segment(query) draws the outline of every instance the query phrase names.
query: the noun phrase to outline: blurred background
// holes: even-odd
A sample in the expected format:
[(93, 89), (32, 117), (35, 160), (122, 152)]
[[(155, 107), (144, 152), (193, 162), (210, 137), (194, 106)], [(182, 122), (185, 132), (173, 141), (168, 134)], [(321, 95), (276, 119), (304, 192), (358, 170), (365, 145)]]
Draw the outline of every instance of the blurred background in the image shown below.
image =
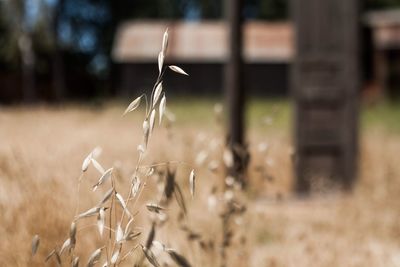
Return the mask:
[[(76, 202), (79, 195), (80, 213), (94, 206), (107, 190), (108, 184), (91, 192), (100, 175), (92, 167), (82, 176), (81, 163), (95, 147), (100, 146), (103, 154), (96, 160), (106, 169), (113, 167), (116, 173), (116, 187), (124, 197), (138, 156), (137, 148), (143, 137), (144, 101), (138, 110), (120, 117), (131, 100), (144, 93), (149, 95), (158, 75), (157, 56), (161, 49), (164, 30), (169, 29), (169, 45), (165, 63), (181, 66), (190, 76), (180, 75), (167, 70), (163, 84), (167, 99), (167, 111), (160, 127), (157, 119), (144, 164), (170, 162), (188, 205), (189, 215), (185, 223), (208, 244), (207, 250), (193, 242), (182, 228), (178, 205), (174, 202), (168, 209), (171, 221), (157, 230), (156, 239), (176, 249), (197, 266), (265, 266), (269, 267), (348, 266), (400, 266), (400, 168), (398, 162), (400, 141), (400, 0), (366, 0), (362, 1), (308, 0), (294, 8), (288, 0), (245, 0), (240, 13), (243, 17), (243, 79), (239, 101), (233, 106), (226, 75), (227, 61), (232, 63), (228, 17), (231, 1), (213, 0), (0, 0), (0, 266), (43, 266), (43, 260), (53, 248), (59, 249), (68, 234), (71, 221), (78, 212)], [(232, 195), (226, 156), (227, 135), (233, 132), (226, 128), (242, 117), (240, 145), (247, 149), (246, 190), (237, 193), (246, 211), (231, 222), (234, 227), (226, 264), (221, 264), (220, 249), (224, 241), (219, 205)], [(88, 220), (84, 227), (90, 229), (79, 234), (79, 255), (84, 263), (92, 251), (105, 243), (97, 235), (95, 221)], [(148, 180), (148, 186), (139, 203), (155, 202), (167, 170), (163, 164)], [(145, 205), (137, 205), (137, 221), (133, 224), (145, 234), (152, 228)], [(193, 167), (197, 172), (196, 196), (192, 198), (189, 193), (188, 174)], [(30, 257), (31, 239), (36, 233), (41, 237), (37, 258)], [(299, 197), (294, 191), (305, 191), (316, 188), (316, 194)], [(317, 177), (302, 184), (299, 178), (310, 173)], [(316, 49), (318, 58), (307, 58), (307, 51)], [(347, 179), (324, 179), (332, 173)], [(338, 180), (348, 191), (335, 190)], [(305, 48), (300, 45), (300, 40), (311, 40)], [(130, 257), (125, 265), (132, 266), (136, 259)], [(52, 257), (46, 266), (57, 266)], [(83, 178), (80, 192), (77, 188), (78, 179)], [(310, 16), (295, 17), (297, 11)], [(361, 34), (350, 34), (355, 27)], [(361, 4), (356, 8), (349, 8), (353, 3)], [(170, 260), (165, 266), (175, 266)], [(339, 72), (350, 76), (336, 76)]]
[[(170, 27), (172, 44), (168, 56), (170, 62), (183, 65), (192, 75), (191, 79), (169, 79), (171, 93), (217, 95), (222, 92), (222, 68), (227, 56), (227, 32), (223, 23), (224, 13), (223, 1), (192, 0), (188, 1), (172, 0), (131, 1), (127, 0), (110, 1), (94, 0), (1, 0), (0, 5), (1, 16), (0, 25), (0, 103), (6, 104), (34, 101), (50, 102), (69, 100), (86, 100), (133, 95), (150, 86), (153, 78), (160, 37), (166, 27)], [(288, 96), (288, 71), (293, 59), (293, 26), (289, 17), (289, 5), (287, 0), (247, 0), (244, 5), (243, 14), (245, 18), (244, 57), (246, 64), (246, 89), (250, 94)], [(375, 56), (374, 49), (380, 50), (376, 45), (377, 40), (372, 38), (374, 30), (384, 17), (398, 18), (396, 12), (382, 12), (366, 20), (371, 11), (399, 7), (399, 2), (395, 0), (365, 0), (363, 4), (363, 61), (363, 75), (366, 89), (373, 91), (383, 84), (374, 74), (374, 65), (389, 64), (386, 86), (390, 87), (389, 94), (396, 94), (397, 80), (396, 47), (385, 50), (391, 60), (386, 62)]]

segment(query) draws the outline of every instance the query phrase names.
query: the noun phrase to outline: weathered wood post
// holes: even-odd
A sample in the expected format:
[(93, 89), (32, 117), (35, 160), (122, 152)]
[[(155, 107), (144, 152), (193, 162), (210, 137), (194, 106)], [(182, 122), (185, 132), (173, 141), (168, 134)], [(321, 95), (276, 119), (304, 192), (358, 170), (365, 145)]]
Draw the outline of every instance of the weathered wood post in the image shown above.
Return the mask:
[(225, 6), (228, 29), (228, 58), (225, 67), (225, 88), (226, 104), (228, 115), (228, 130), (227, 145), (232, 153), (234, 163), (232, 167), (228, 167), (228, 173), (244, 184), (244, 174), (246, 170), (248, 158), (246, 149), (244, 143), (244, 120), (245, 100), (244, 85), (243, 81), (244, 71), (243, 59), (242, 55), (243, 49), (243, 32), (242, 27), (243, 17), (242, 15), (244, 0), (225, 0)]
[(345, 189), (351, 189), (356, 173), (357, 151), (358, 119), (359, 65), (359, 5), (358, 0), (292, 0), (292, 10), (294, 17), (296, 36), (296, 54), (292, 70), (292, 89), (295, 105), (295, 143), (296, 153), (295, 172), (297, 177), (296, 188), (297, 193), (306, 193), (318, 185), (326, 186), (336, 185)]

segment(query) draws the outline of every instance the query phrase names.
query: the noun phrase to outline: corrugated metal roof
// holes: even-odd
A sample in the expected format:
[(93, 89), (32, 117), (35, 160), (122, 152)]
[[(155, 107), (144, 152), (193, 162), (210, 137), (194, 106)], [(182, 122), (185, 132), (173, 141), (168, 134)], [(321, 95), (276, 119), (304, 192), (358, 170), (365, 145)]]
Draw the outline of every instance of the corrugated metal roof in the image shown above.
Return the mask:
[[(179, 62), (223, 62), (227, 56), (227, 42), (228, 32), (225, 23), (220, 21), (180, 22), (169, 23), (164, 21), (130, 21), (122, 24), (119, 28), (115, 38), (113, 50), (113, 60), (120, 63), (135, 62), (151, 62), (156, 61), (157, 56), (161, 48), (162, 37), (165, 30), (168, 26), (170, 39), (167, 57), (172, 61)], [(244, 58), (246, 62), (287, 62), (292, 59), (294, 47), (293, 40), (293, 32), (291, 24), (286, 22), (280, 23), (272, 23), (257, 21), (251, 21), (244, 24)]]

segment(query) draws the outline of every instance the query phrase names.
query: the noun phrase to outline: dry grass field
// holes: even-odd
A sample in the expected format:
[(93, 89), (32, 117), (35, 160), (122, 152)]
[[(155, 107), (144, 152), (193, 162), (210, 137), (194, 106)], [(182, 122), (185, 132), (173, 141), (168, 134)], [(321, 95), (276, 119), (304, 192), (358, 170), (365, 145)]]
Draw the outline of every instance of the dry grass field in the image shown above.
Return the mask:
[[(331, 267), (343, 266), (376, 267), (400, 266), (400, 135), (396, 125), (400, 120), (397, 112), (380, 108), (363, 112), (359, 180), (352, 194), (327, 193), (315, 195), (308, 199), (298, 199), (290, 193), (292, 178), (290, 131), (290, 112), (287, 103), (281, 101), (264, 103), (260, 101), (250, 105), (248, 139), (251, 152), (249, 175), (250, 186), (242, 198), (247, 211), (234, 222), (232, 243), (227, 250), (227, 266), (306, 267), (312, 266)], [(43, 106), (0, 108), (0, 266), (58, 266), (53, 257), (44, 265), (44, 259), (53, 248), (59, 248), (68, 236), (69, 228), (76, 212), (78, 193), (77, 187), (83, 160), (94, 147), (102, 146), (102, 153), (97, 160), (106, 168), (113, 166), (118, 171), (116, 187), (125, 197), (129, 188), (129, 179), (137, 160), (137, 147), (141, 140), (143, 111), (139, 110), (122, 118), (124, 105), (114, 103), (101, 106), (72, 105), (61, 108)], [(221, 222), (218, 209), (219, 198), (212, 190), (223, 183), (221, 172), (217, 172), (223, 135), (213, 113), (213, 101), (205, 100), (190, 101), (182, 100), (168, 105), (177, 118), (170, 128), (156, 126), (144, 163), (148, 165), (169, 161), (172, 168), (177, 170), (177, 178), (183, 189), (189, 215), (183, 219), (176, 215), (179, 208), (174, 201), (166, 212), (172, 220), (159, 228), (154, 239), (176, 249), (195, 266), (220, 266)], [(77, 233), (77, 248), (83, 266), (91, 252), (104, 242), (96, 233), (96, 219), (87, 218), (85, 227)], [(137, 204), (134, 225), (144, 234), (150, 231), (149, 212), (142, 206), (156, 197), (158, 189), (157, 177), (150, 177), (143, 195)], [(108, 189), (102, 188), (93, 193), (91, 189), (99, 177), (94, 168), (89, 168), (83, 178), (79, 195), (79, 212), (90, 209)], [(189, 239), (176, 221), (183, 220), (211, 246), (205, 249)], [(189, 193), (189, 171), (196, 169), (196, 195), (192, 198)], [(36, 233), (41, 237), (37, 256), (31, 258), (31, 240)], [(131, 266), (135, 258), (140, 257), (141, 250), (137, 250), (120, 266)], [(175, 266), (169, 258), (156, 254), (164, 266)], [(71, 266), (63, 258), (63, 266)], [(207, 150), (207, 157), (198, 155)], [(145, 234), (140, 238), (145, 242)]]

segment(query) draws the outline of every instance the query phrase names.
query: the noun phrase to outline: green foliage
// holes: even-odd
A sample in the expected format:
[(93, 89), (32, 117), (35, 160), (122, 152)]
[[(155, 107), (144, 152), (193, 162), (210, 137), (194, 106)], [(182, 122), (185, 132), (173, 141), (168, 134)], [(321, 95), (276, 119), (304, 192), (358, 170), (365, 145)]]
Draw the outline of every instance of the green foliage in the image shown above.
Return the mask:
[(400, 7), (400, 0), (366, 0), (365, 4), (367, 10), (374, 9), (391, 8)]
[(0, 63), (7, 65), (12, 68), (16, 67), (20, 61), (20, 52), (18, 48), (18, 40), (22, 34), (27, 34), (32, 38), (33, 46), (36, 51), (49, 51), (52, 47), (52, 39), (49, 27), (48, 11), (45, 6), (43, 0), (37, 1), (41, 14), (40, 19), (32, 23), (28, 23), (26, 1), (20, 0), (15, 0), (11, 1), (0, 1)]
[(261, 19), (278, 20), (285, 19), (288, 17), (289, 1), (287, 0), (261, 0), (259, 4), (259, 13), (258, 17)]

